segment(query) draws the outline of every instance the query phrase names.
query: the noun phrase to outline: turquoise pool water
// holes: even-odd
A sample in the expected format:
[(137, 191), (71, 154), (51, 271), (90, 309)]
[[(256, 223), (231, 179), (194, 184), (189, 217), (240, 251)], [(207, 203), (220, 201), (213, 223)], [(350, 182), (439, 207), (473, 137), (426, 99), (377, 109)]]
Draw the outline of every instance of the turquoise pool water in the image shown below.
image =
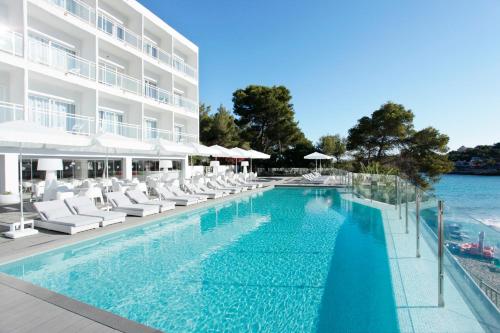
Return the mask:
[(186, 214), (25, 259), (0, 267), (0, 271), (125, 317), (168, 332), (390, 332), (398, 332), (398, 325), (382, 222), (380, 211), (368, 207), (343, 201), (337, 191), (332, 189), (292, 189), (278, 188), (213, 207)]

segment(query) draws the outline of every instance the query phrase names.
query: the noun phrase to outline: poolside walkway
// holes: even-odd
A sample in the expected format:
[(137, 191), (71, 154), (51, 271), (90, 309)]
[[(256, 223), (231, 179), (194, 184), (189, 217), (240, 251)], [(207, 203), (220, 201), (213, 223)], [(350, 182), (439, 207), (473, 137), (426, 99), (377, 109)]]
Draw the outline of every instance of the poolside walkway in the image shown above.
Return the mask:
[(404, 211), (403, 218), (399, 220), (399, 214), (393, 205), (381, 204), (354, 197), (350, 194), (342, 195), (346, 200), (350, 200), (381, 209), (384, 222), (384, 228), (399, 322), (401, 332), (419, 333), (440, 332), (462, 332), (472, 333), (485, 331), (464, 300), (454, 283), (445, 274), (444, 283), (444, 307), (437, 307), (438, 295), (438, 265), (436, 256), (424, 237), (420, 237), (420, 258), (416, 258), (416, 230), (414, 218), (409, 219), (409, 233), (405, 233)]
[[(104, 332), (143, 333), (160, 332), (144, 325), (96, 308), (62, 295), (6, 275), (0, 273), (0, 333), (36, 333), (47, 332), (54, 333), (58, 332), (99, 333)], [(142, 225), (157, 220), (214, 205), (262, 191), (262, 188), (187, 207), (181, 207), (177, 206), (175, 210), (143, 218), (133, 217), (128, 217), (126, 222), (73, 235), (68, 235), (41, 229), (37, 235), (13, 240), (0, 236), (0, 264), (43, 252), (108, 234)], [(269, 178), (266, 182), (271, 186), (285, 182), (281, 178)], [(16, 212), (9, 212), (4, 215), (0, 214), (0, 218), (15, 218)]]

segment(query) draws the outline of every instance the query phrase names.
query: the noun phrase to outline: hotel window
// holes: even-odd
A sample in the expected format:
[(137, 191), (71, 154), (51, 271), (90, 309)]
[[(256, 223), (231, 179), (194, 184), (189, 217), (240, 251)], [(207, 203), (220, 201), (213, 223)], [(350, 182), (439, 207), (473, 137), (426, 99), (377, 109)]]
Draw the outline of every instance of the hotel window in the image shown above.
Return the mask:
[(106, 108), (101, 108), (99, 111), (99, 121), (100, 129), (105, 132), (120, 135), (124, 135), (123, 120), (123, 112)]
[(158, 96), (157, 81), (150, 78), (145, 78), (144, 82), (145, 84), (145, 93), (146, 97), (148, 97), (158, 100)]
[(145, 139), (149, 139), (148, 140), (152, 139), (156, 139), (158, 138), (157, 125), (157, 120), (153, 118), (145, 118), (144, 122), (145, 134)]
[(57, 97), (46, 96), (42, 95), (30, 94), (28, 98), (29, 102), (30, 117), (34, 122), (46, 127), (63, 129), (72, 133), (77, 133), (81, 131), (76, 124), (75, 111), (75, 104), (71, 101), (55, 98)]
[(184, 71), (185, 63), (185, 59), (178, 55), (174, 54), (173, 58), (173, 62), (174, 68), (178, 70), (183, 72)]
[(184, 130), (184, 126), (179, 124), (175, 124), (174, 126), (175, 136), (175, 142), (180, 143), (184, 142), (184, 138), (183, 134)]
[(112, 20), (100, 13), (98, 17), (98, 28), (103, 31), (111, 35), (113, 34), (113, 29), (114, 23)]
[(121, 78), (120, 74), (123, 73), (124, 69), (123, 67), (119, 65), (102, 58), (99, 58), (99, 70), (100, 74), (99, 77), (99, 82), (111, 86), (121, 86)]
[(64, 43), (65, 42), (58, 41), (44, 34), (33, 31), (30, 31), (29, 36), (29, 56), (30, 60), (47, 65), (65, 70), (70, 70), (76, 68), (77, 66), (75, 57), (77, 53), (73, 47)]
[(146, 37), (144, 37), (144, 51), (149, 55), (155, 58), (158, 58), (158, 48), (155, 42)]

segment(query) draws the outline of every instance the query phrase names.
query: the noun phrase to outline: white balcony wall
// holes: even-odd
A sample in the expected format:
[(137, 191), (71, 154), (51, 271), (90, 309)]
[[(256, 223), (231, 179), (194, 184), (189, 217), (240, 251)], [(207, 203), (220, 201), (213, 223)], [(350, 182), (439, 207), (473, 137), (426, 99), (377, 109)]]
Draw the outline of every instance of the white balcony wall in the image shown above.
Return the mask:
[(5, 68), (1, 67), (0, 74), (0, 102), (8, 102), (18, 104), (24, 104), (24, 89), (23, 71), (22, 69), (6, 66)]
[[(172, 132), (173, 124), (173, 116), (172, 112), (158, 109), (149, 107), (145, 107), (144, 112), (144, 117), (150, 119), (155, 119), (157, 126), (158, 130), (153, 132), (157, 132), (155, 138), (161, 138), (167, 140), (172, 140), (173, 138)], [(144, 131), (148, 131), (146, 127), (144, 127)], [(145, 135), (144, 137), (146, 138), (149, 136)]]
[(0, 0), (0, 22), (2, 22), (2, 25), (6, 27), (10, 30), (15, 31), (21, 33), (23, 32), (23, 1), (4, 0)]

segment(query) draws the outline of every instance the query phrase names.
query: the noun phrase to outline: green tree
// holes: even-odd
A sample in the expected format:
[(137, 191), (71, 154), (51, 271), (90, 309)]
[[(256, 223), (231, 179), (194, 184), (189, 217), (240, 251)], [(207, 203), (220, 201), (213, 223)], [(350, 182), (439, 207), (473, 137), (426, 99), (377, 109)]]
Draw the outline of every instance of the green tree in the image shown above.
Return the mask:
[(346, 140), (338, 134), (334, 135), (327, 135), (320, 137), (317, 147), (318, 150), (327, 155), (333, 156), (339, 161), (346, 151)]
[(241, 141), (240, 138), (240, 132), (238, 126), (236, 125), (234, 116), (221, 104), (212, 118), (212, 125), (209, 131), (208, 139), (207, 144), (211, 145), (216, 144), (229, 148), (238, 146)]
[(446, 155), (449, 137), (430, 127), (415, 132), (413, 124), (414, 115), (411, 110), (406, 110), (403, 105), (389, 102), (383, 105), (370, 116), (359, 119), (357, 124), (349, 130), (349, 135), (347, 141), (347, 149), (356, 151), (361, 162), (367, 165), (373, 162), (379, 162), (381, 166), (385, 168), (396, 167), (400, 173), (403, 173), (418, 185), (425, 187), (438, 179), (440, 175), (451, 171), (453, 166)]
[(211, 106), (208, 106), (203, 103), (201, 103), (199, 107), (199, 128), (200, 142), (203, 144), (207, 144), (211, 141), (210, 132), (213, 125), (213, 118), (211, 114)]
[(406, 139), (396, 163), (401, 171), (417, 184), (425, 188), (429, 186), (429, 182), (436, 182), (442, 174), (453, 171), (453, 162), (451, 162), (446, 154), (448, 150), (447, 145), (449, 141), (449, 136), (440, 133), (436, 128), (428, 127), (413, 133)]
[(397, 149), (413, 130), (413, 120), (414, 116), (411, 110), (406, 110), (403, 105), (391, 102), (387, 102), (378, 109), (372, 113), (371, 117), (364, 117), (358, 120), (358, 124), (349, 130), (347, 149), (357, 151), (360, 156), (370, 161), (373, 159), (378, 160), (385, 157), (390, 150)]
[(242, 132), (242, 138), (250, 143), (253, 148), (273, 155), (273, 160), (284, 160), (284, 152), (302, 140), (304, 136), (295, 119), (295, 115), (291, 101), (291, 96), (289, 90), (283, 86), (277, 86), (269, 87), (263, 86), (251, 85), (243, 89), (238, 89), (233, 94), (234, 114), (238, 117), (236, 121)]

